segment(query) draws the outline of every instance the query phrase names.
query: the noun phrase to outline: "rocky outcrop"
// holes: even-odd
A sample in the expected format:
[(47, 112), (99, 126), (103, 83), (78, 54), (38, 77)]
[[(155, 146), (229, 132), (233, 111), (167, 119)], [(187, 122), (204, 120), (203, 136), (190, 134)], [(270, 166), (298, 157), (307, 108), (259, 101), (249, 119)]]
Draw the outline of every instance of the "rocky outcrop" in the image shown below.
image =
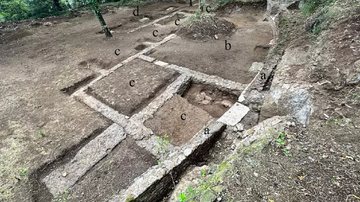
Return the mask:
[(285, 9), (289, 7), (294, 7), (296, 3), (297, 5), (299, 1), (300, 0), (268, 0), (267, 3), (267, 10), (270, 15), (275, 15), (280, 12), (280, 11)]
[(269, 92), (265, 96), (264, 103), (261, 109), (260, 120), (266, 119), (276, 115), (289, 115), (295, 118), (300, 124), (307, 125), (313, 108), (309, 91), (312, 86), (302, 80), (305, 76), (304, 70), (309, 58), (307, 51), (304, 48), (298, 47), (296, 48), (290, 48), (285, 51), (285, 53), (277, 67), (275, 76), (272, 82), (272, 85)]

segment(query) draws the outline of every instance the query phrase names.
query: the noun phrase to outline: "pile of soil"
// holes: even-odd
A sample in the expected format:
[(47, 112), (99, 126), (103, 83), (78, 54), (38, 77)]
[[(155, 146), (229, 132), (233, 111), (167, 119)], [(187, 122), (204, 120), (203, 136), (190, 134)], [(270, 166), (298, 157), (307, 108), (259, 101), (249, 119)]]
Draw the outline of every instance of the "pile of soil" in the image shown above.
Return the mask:
[(220, 19), (216, 17), (208, 15), (203, 15), (198, 19), (196, 19), (187, 25), (185, 25), (180, 29), (179, 29), (178, 33), (180, 36), (194, 40), (214, 39), (218, 39), (221, 36), (230, 36), (235, 28), (235, 25), (232, 23), (223, 19)]

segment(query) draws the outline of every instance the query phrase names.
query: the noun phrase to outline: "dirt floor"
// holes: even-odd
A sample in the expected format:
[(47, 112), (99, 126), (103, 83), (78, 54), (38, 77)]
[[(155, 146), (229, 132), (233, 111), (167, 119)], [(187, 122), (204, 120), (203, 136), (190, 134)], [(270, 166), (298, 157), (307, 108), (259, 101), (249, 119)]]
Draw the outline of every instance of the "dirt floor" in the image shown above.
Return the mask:
[[(33, 26), (29, 23), (21, 23), (1, 29), (0, 65), (0, 91), (2, 95), (0, 99), (0, 126), (0, 169), (1, 173), (0, 194), (0, 200), (28, 201), (31, 196), (31, 186), (28, 186), (30, 174), (44, 164), (52, 161), (63, 155), (66, 150), (88, 138), (98, 134), (102, 130), (109, 126), (110, 122), (86, 106), (60, 91), (92, 75), (96, 75), (98, 70), (109, 68), (138, 51), (134, 48), (144, 41), (153, 38), (151, 29), (129, 34), (126, 33), (134, 28), (144, 24), (133, 17), (131, 8), (115, 8), (104, 16), (110, 27), (121, 25), (121, 29), (115, 29), (111, 39), (105, 39), (103, 34), (98, 34), (100, 27), (95, 17), (90, 13), (84, 13), (80, 17), (51, 19), (51, 26), (39, 25)], [(181, 7), (185, 4), (170, 4), (164, 3), (160, 5), (150, 5), (144, 8), (145, 15), (157, 18), (171, 12), (166, 10), (170, 7)], [(114, 50), (119, 48), (122, 54), (115, 56)]]
[[(219, 31), (218, 36), (212, 36), (212, 39), (205, 40), (198, 40), (187, 37), (187, 35), (175, 38), (163, 46), (155, 49), (150, 56), (152, 56), (166, 62), (182, 66), (211, 75), (216, 75), (226, 79), (246, 84), (250, 82), (256, 74), (248, 71), (253, 62), (262, 62), (265, 58), (269, 47), (269, 43), (273, 36), (273, 32), (269, 23), (263, 21), (265, 13), (263, 9), (244, 6), (242, 9), (246, 12), (239, 9), (234, 11), (230, 14), (224, 14), (223, 18), (235, 25), (234, 31), (230, 36), (222, 35)], [(230, 50), (225, 50), (225, 40), (232, 45)], [(203, 24), (201, 25), (206, 27), (209, 25)], [(196, 29), (201, 33), (201, 29)]]
[(155, 113), (154, 118), (150, 119), (145, 122), (145, 126), (150, 128), (158, 135), (168, 139), (172, 145), (180, 146), (187, 142), (199, 131), (209, 122), (212, 118), (207, 112), (199, 108), (192, 105), (185, 99), (177, 95), (170, 100)]
[(151, 63), (150, 63), (137, 59), (125, 65), (107, 77), (98, 82), (89, 89), (89, 93), (114, 109), (125, 115), (130, 116), (134, 113), (139, 111), (151, 101), (155, 97), (161, 93), (164, 89), (170, 83), (176, 78), (177, 74), (175, 71), (160, 68)]
[(133, 180), (144, 172), (149, 168), (157, 163), (156, 159), (150, 154), (145, 151), (141, 148), (137, 146), (133, 140), (127, 139), (115, 148), (113, 152), (94, 167), (81, 181), (77, 183), (69, 194), (71, 196), (69, 201), (104, 201), (111, 198), (116, 193), (130, 185), (133, 181)]

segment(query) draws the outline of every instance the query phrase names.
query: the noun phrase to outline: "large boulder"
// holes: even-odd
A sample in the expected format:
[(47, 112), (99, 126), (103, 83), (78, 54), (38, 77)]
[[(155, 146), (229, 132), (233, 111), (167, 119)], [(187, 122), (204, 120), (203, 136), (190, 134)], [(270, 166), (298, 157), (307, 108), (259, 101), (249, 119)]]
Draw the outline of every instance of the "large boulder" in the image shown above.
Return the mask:
[(294, 117), (297, 121), (305, 126), (308, 124), (310, 116), (312, 112), (312, 104), (311, 95), (308, 90), (312, 87), (305, 81), (307, 75), (304, 73), (305, 67), (309, 60), (309, 56), (306, 48), (302, 47), (298, 47), (296, 48), (290, 48), (286, 50), (284, 55), (276, 70), (276, 72), (269, 92), (265, 96), (264, 102), (260, 114), (260, 120), (262, 120), (278, 115), (282, 116), (287, 115)]

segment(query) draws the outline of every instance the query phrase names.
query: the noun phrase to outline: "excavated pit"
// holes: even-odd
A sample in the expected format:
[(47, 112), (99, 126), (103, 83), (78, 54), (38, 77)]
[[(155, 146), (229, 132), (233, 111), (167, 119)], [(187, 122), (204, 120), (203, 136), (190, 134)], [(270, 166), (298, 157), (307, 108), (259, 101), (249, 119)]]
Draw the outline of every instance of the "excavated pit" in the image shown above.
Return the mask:
[(107, 77), (104, 78), (89, 88), (88, 93), (123, 114), (130, 116), (139, 111), (150, 102), (154, 98), (160, 94), (178, 75), (177, 72), (166, 69), (162, 69), (152, 64), (137, 59), (129, 63), (118, 69)]
[(233, 104), (237, 101), (238, 95), (225, 91), (219, 89), (213, 86), (204, 84), (196, 83), (191, 83), (191, 84), (185, 93), (182, 95), (189, 103), (202, 109), (209, 113), (212, 117), (217, 118), (221, 117)]

